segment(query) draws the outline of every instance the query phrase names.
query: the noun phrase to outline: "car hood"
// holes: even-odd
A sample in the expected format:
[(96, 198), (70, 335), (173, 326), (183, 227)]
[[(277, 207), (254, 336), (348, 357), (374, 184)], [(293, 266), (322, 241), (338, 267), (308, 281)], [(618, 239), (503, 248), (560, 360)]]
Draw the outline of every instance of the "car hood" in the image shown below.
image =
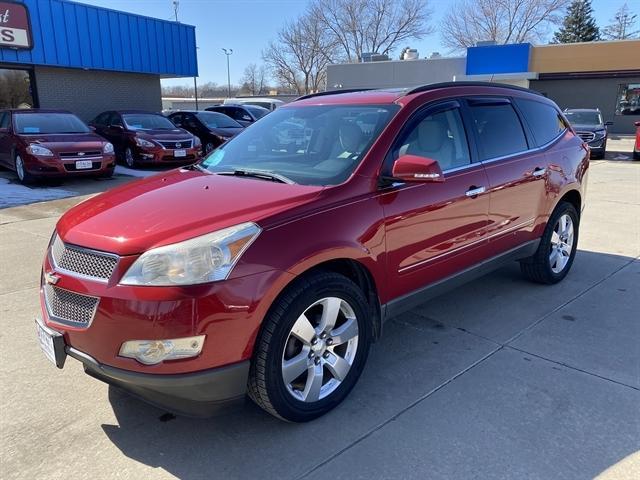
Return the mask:
[(79, 150), (96, 149), (101, 150), (103, 145), (108, 141), (94, 133), (80, 133), (78, 134), (49, 134), (27, 135), (20, 135), (20, 137), (26, 144), (37, 143), (55, 152), (65, 152)]
[(243, 128), (210, 128), (210, 131), (215, 134), (223, 137), (230, 138), (238, 134), (244, 130)]
[(582, 124), (572, 124), (573, 128), (577, 131), (591, 131), (604, 130), (605, 126), (604, 125)]
[(125, 255), (138, 254), (154, 247), (174, 243), (248, 221), (253, 221), (264, 227), (263, 221), (270, 216), (311, 201), (322, 191), (323, 187), (286, 184), (257, 179), (217, 175), (194, 169), (179, 169), (157, 175), (119, 187), (94, 197), (72, 208), (60, 220), (56, 228), (63, 241), (89, 248)]
[(192, 135), (184, 129), (176, 128), (177, 129), (166, 130), (168, 129), (145, 130), (135, 130), (136, 135), (142, 138), (150, 140), (157, 140), (166, 141), (181, 140), (187, 138), (192, 138)]

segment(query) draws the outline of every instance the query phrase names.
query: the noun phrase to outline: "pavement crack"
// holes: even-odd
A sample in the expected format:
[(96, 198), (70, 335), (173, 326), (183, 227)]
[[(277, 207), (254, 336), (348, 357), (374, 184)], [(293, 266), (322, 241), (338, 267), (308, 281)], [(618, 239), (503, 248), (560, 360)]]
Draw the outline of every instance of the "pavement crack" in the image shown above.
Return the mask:
[(345, 447), (336, 452), (297, 477), (296, 480), (302, 479), (308, 476), (352, 448), (404, 414), (458, 378), (471, 370), (478, 365), (482, 363), (499, 351), (503, 349), (502, 345), (494, 349), (459, 372), (447, 380), (443, 382), (396, 413), (383, 422), (372, 428)]
[(538, 354), (533, 353), (523, 349), (509, 345), (504, 345), (504, 348), (506, 348), (532, 356), (564, 367), (569, 369), (583, 373), (618, 385), (630, 388), (637, 391), (640, 391), (640, 388), (597, 374), (596, 373), (579, 368), (566, 363), (560, 362)]

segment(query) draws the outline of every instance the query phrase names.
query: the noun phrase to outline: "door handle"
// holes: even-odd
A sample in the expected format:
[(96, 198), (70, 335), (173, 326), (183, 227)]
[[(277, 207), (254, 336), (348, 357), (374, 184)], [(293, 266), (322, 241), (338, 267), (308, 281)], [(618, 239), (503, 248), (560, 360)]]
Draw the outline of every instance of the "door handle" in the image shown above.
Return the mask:
[(532, 175), (535, 177), (540, 177), (544, 175), (545, 175), (547, 169), (542, 167), (536, 167), (533, 172)]
[(471, 186), (470, 189), (464, 194), (468, 197), (475, 197), (485, 192), (486, 191), (485, 187), (481, 186), (482, 187)]

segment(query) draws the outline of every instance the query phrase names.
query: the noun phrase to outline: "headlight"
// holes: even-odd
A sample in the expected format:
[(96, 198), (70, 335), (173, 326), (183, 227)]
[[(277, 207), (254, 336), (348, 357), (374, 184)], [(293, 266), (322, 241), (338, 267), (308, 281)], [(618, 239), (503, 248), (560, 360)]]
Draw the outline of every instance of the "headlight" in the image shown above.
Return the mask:
[(606, 130), (602, 129), (603, 130), (598, 130), (594, 131), (596, 138), (599, 137), (604, 137), (606, 133)]
[(119, 356), (135, 359), (146, 365), (151, 365), (159, 363), (166, 360), (173, 360), (194, 357), (201, 353), (205, 338), (205, 334), (200, 336), (188, 337), (176, 339), (162, 340), (137, 340), (127, 341), (122, 344), (119, 352)]
[(27, 152), (33, 155), (40, 156), (53, 156), (53, 152), (50, 150), (40, 145), (36, 144), (30, 144), (27, 148)]
[(103, 153), (107, 154), (111, 154), (114, 153), (114, 148), (112, 144), (110, 143), (106, 143), (103, 147)]
[(156, 145), (150, 141), (147, 140), (136, 136), (135, 138), (135, 142), (137, 146), (144, 148), (154, 148)]
[(226, 279), (242, 254), (255, 239), (262, 230), (252, 222), (247, 222), (182, 242), (152, 249), (141, 255), (128, 270), (121, 281), (121, 284), (130, 285), (161, 286), (192, 285), (222, 280)]
[(196, 147), (197, 147), (201, 146), (201, 142), (199, 138), (199, 137), (194, 136), (193, 146)]

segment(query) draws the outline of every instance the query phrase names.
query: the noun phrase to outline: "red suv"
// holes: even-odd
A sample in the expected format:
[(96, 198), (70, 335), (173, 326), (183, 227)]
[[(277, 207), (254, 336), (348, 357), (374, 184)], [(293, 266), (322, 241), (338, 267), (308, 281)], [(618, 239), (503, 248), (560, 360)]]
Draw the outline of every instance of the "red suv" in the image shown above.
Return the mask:
[(212, 152), (201, 163), (131, 183), (87, 200), (66, 213), (57, 224), (43, 265), (41, 297), (43, 318), (37, 329), (44, 353), (60, 368), (68, 355), (82, 362), (88, 374), (178, 413), (207, 414), (227, 401), (248, 395), (269, 413), (290, 421), (308, 421), (332, 409), (345, 398), (361, 374), (372, 342), (380, 337), (384, 321), (509, 261), (519, 261), (526, 278), (546, 284), (556, 283), (567, 275), (575, 256), (590, 153), (553, 102), (531, 91), (514, 87), (458, 82), (410, 89), (312, 94), (279, 109)]
[(59, 110), (22, 109), (20, 110), (0, 110), (0, 164), (14, 170), (21, 182), (27, 184), (44, 177), (92, 176), (111, 177), (115, 167), (115, 159), (113, 145), (94, 133), (84, 122), (70, 112)]

